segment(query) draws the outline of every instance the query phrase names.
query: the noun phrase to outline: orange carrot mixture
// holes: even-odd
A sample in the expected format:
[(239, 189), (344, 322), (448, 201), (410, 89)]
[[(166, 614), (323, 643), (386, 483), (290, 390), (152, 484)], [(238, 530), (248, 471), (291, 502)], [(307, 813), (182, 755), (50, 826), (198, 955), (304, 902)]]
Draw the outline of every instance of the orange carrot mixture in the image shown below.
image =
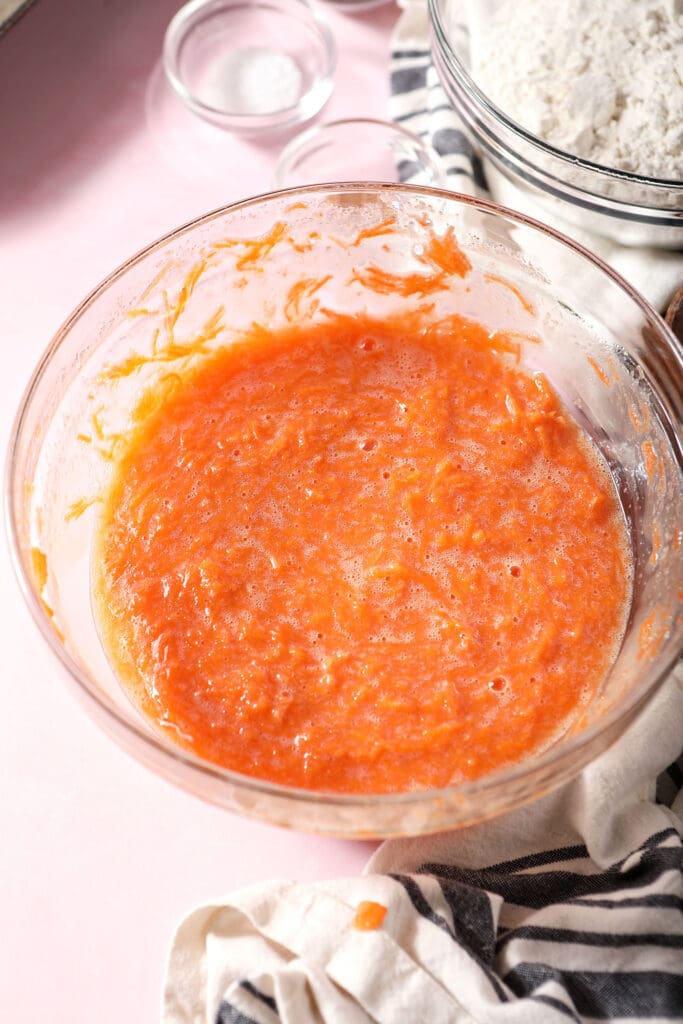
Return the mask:
[(95, 599), (105, 648), (136, 705), (177, 742), (218, 765), (274, 782), (320, 790), (377, 793), (447, 785), (513, 764), (552, 744), (585, 706), (606, 674), (623, 632), (630, 590), (630, 561), (624, 521), (609, 475), (542, 375), (523, 372), (509, 353), (511, 340), (458, 317), (424, 326), (330, 316), (326, 322), (251, 335), (206, 357), (133, 433), (105, 504), (96, 555)]

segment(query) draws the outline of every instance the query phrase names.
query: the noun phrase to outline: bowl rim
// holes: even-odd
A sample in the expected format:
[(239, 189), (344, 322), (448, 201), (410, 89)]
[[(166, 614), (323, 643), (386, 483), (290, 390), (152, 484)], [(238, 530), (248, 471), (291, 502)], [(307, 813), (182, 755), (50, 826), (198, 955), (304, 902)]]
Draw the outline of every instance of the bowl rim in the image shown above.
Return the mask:
[[(288, 786), (220, 767), (162, 739), (147, 727), (142, 716), (132, 705), (129, 717), (107, 696), (100, 692), (62, 644), (37, 592), (23, 552), (16, 513), (22, 481), (16, 479), (19, 445), (27, 415), (36, 391), (46, 371), (73, 326), (109, 287), (131, 268), (168, 244), (227, 214), (274, 201), (300, 201), (302, 197), (333, 192), (381, 193), (407, 193), (478, 209), (485, 213), (504, 217), (559, 241), (602, 271), (634, 301), (658, 333), (656, 345), (675, 358), (677, 372), (683, 383), (683, 347), (665, 322), (641, 294), (598, 256), (561, 232), (533, 218), (490, 201), (444, 189), (415, 185), (358, 181), (295, 187), (259, 194), (221, 206), (188, 221), (162, 235), (133, 254), (98, 283), (72, 311), (53, 336), (36, 365), (25, 388), (12, 424), (6, 457), (3, 492), (4, 518), (12, 565), (22, 596), (40, 633), (78, 693), (95, 710), (109, 719), (110, 730), (118, 737), (131, 732), (139, 748), (157, 756), (152, 768), (163, 777), (169, 777), (157, 764), (181, 765), (195, 776), (206, 776), (255, 795), (277, 797), (298, 803), (350, 809), (399, 807), (447, 800), (457, 794), (464, 800), (495, 792), (534, 773), (561, 765), (569, 756), (591, 747), (601, 735), (609, 735), (612, 743), (622, 722), (625, 728), (666, 679), (683, 651), (683, 604), (674, 622), (679, 636), (655, 673), (647, 676), (639, 687), (634, 687), (623, 702), (603, 713), (595, 723), (585, 727), (560, 746), (555, 745), (529, 759), (475, 779), (447, 786), (386, 793), (345, 793)], [(575, 775), (591, 760), (590, 751), (570, 774), (561, 776), (560, 783)], [(683, 472), (683, 436), (676, 435), (679, 463)], [(683, 388), (680, 411), (683, 419)], [(555, 787), (547, 783), (544, 792)]]
[[(597, 163), (570, 153), (552, 145), (526, 129), (490, 100), (477, 84), (452, 46), (441, 15), (441, 0), (427, 0), (430, 21), (436, 35), (436, 40), (460, 84), (473, 98), (484, 111), (516, 136), (545, 154), (574, 167), (579, 167), (606, 178), (624, 182), (638, 186), (645, 186), (683, 193), (683, 179), (668, 179), (651, 177)], [(679, 216), (683, 217), (683, 210)]]
[[(337, 60), (337, 46), (322, 7), (307, 0), (189, 0), (174, 14), (165, 31), (162, 49), (162, 64), (167, 80), (178, 97), (195, 113), (209, 121), (237, 133), (256, 134), (281, 130), (309, 120), (321, 110), (332, 93)], [(179, 57), (181, 48), (196, 26), (204, 20), (240, 8), (251, 8), (278, 11), (292, 20), (290, 8), (304, 13), (311, 28), (315, 30), (322, 44), (325, 60), (322, 70), (295, 103), (268, 113), (245, 113), (211, 105), (198, 98), (190, 89), (181, 73)]]

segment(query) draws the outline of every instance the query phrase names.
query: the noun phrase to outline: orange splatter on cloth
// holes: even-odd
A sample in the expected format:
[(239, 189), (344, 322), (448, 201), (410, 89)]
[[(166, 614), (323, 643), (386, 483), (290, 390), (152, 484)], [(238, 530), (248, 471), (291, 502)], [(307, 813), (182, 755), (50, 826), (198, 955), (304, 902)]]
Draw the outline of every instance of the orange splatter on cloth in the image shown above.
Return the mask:
[(387, 907), (374, 901), (361, 901), (358, 906), (357, 910), (352, 922), (352, 926), (357, 930), (366, 931), (376, 930), (381, 927), (385, 918), (387, 911)]
[(129, 695), (159, 728), (203, 758), (247, 775), (309, 789), (343, 792), (388, 792), (447, 785), (513, 764), (550, 745), (580, 715), (608, 669), (623, 631), (629, 596), (630, 562), (624, 523), (612, 481), (543, 376), (523, 373), (506, 351), (516, 346), (457, 316), (416, 329), (406, 319), (387, 322), (329, 314), (323, 323), (268, 332), (264, 327), (200, 360), (133, 429), (104, 508), (94, 560), (95, 602), (105, 647)]

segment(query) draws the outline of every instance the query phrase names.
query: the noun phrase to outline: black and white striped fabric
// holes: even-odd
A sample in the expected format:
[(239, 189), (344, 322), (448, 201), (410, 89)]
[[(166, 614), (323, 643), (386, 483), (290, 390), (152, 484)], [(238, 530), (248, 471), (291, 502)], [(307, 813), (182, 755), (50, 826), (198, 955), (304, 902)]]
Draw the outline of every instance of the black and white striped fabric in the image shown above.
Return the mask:
[[(447, 174), (447, 186), (457, 192), (507, 203), (509, 198), (490, 193), (481, 161), (462, 130), (462, 124), (450, 104), (431, 59), (427, 7), (427, 0), (398, 0), (403, 11), (394, 32), (390, 66), (390, 117), (430, 144), (440, 157)], [(536, 207), (527, 198), (523, 212), (545, 221), (593, 251), (610, 264), (644, 295), (656, 309), (663, 311), (683, 279), (683, 253), (651, 248), (641, 249), (622, 246), (564, 222), (554, 223), (544, 208)], [(466, 24), (468, 4), (465, 0), (452, 0), (453, 31), (467, 32)], [(463, 13), (460, 26), (455, 15), (460, 5)], [(460, 52), (466, 51), (466, 46), (457, 46)]]
[[(428, 837), (387, 841), (379, 847), (362, 877), (311, 884), (276, 880), (231, 894), (228, 898), (196, 909), (177, 928), (167, 965), (163, 1024), (498, 1024), (594, 1024), (670, 1024), (683, 1018), (683, 756), (664, 770), (655, 789), (656, 772), (680, 749), (683, 732), (683, 672), (671, 676), (647, 710), (623, 738), (570, 785), (514, 813), (472, 828)], [(352, 922), (362, 901), (379, 903), (388, 910), (379, 929), (359, 932)]]
[(462, 129), (461, 123), (450, 104), (431, 59), (424, 5), (416, 4), (406, 7), (393, 41), (390, 70), (390, 118), (429, 143), (439, 156), (447, 176), (448, 186), (455, 191), (482, 198), (491, 198), (481, 162)]

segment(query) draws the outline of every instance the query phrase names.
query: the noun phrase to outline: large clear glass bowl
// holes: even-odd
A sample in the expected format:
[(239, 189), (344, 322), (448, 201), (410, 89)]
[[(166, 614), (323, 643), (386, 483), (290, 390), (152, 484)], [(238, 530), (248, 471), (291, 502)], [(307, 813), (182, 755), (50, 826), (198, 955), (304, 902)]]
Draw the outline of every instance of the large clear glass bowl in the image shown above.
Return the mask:
[[(681, 586), (683, 579), (683, 455), (678, 431), (683, 415), (683, 358), (675, 338), (657, 314), (618, 276), (588, 252), (548, 228), (490, 204), (449, 193), (411, 186), (349, 183), (291, 190), (248, 200), (209, 214), (157, 241), (111, 274), (73, 313), (49, 345), (28, 386), (14, 427), (8, 459), (7, 510), (13, 558), (23, 594), (61, 673), (103, 729), (141, 762), (185, 789), (220, 806), (286, 826), (347, 836), (413, 834), (469, 824), (518, 806), (569, 780), (620, 735), (666, 676), (682, 647)], [(102, 496), (111, 475), (119, 441), (150, 382), (185, 371), (195, 358), (197, 335), (214, 336), (210, 346), (226, 344), (255, 321), (279, 324), (323, 318), (326, 309), (367, 312), (378, 317), (412, 312), (426, 301), (418, 295), (367, 290), (357, 273), (372, 264), (393, 274), (426, 274), (421, 257), (429, 238), (452, 229), (472, 264), (473, 272), (428, 297), (437, 316), (459, 311), (490, 326), (519, 332), (523, 366), (544, 371), (610, 466), (623, 504), (633, 553), (634, 588), (625, 637), (611, 672), (580, 720), (547, 751), (511, 769), (440, 790), (357, 796), (302, 791), (262, 782), (203, 762), (154, 731), (125, 696), (103, 650), (91, 605), (91, 553)], [(318, 281), (318, 289), (296, 290), (297, 281)], [(542, 337), (542, 344), (524, 342), (531, 334)]]
[(596, 233), (623, 245), (675, 249), (683, 249), (683, 163), (679, 181), (660, 180), (605, 167), (562, 151), (527, 131), (514, 118), (514, 111), (504, 111), (494, 104), (476, 82), (471, 69), (472, 40), (476, 37), (479, 46), (486, 47), (487, 28), (502, 0), (478, 0), (474, 4), (457, 0), (428, 0), (432, 57), (446, 95), (483, 160), (487, 181), (495, 200), (544, 220), (548, 215), (590, 233)]

